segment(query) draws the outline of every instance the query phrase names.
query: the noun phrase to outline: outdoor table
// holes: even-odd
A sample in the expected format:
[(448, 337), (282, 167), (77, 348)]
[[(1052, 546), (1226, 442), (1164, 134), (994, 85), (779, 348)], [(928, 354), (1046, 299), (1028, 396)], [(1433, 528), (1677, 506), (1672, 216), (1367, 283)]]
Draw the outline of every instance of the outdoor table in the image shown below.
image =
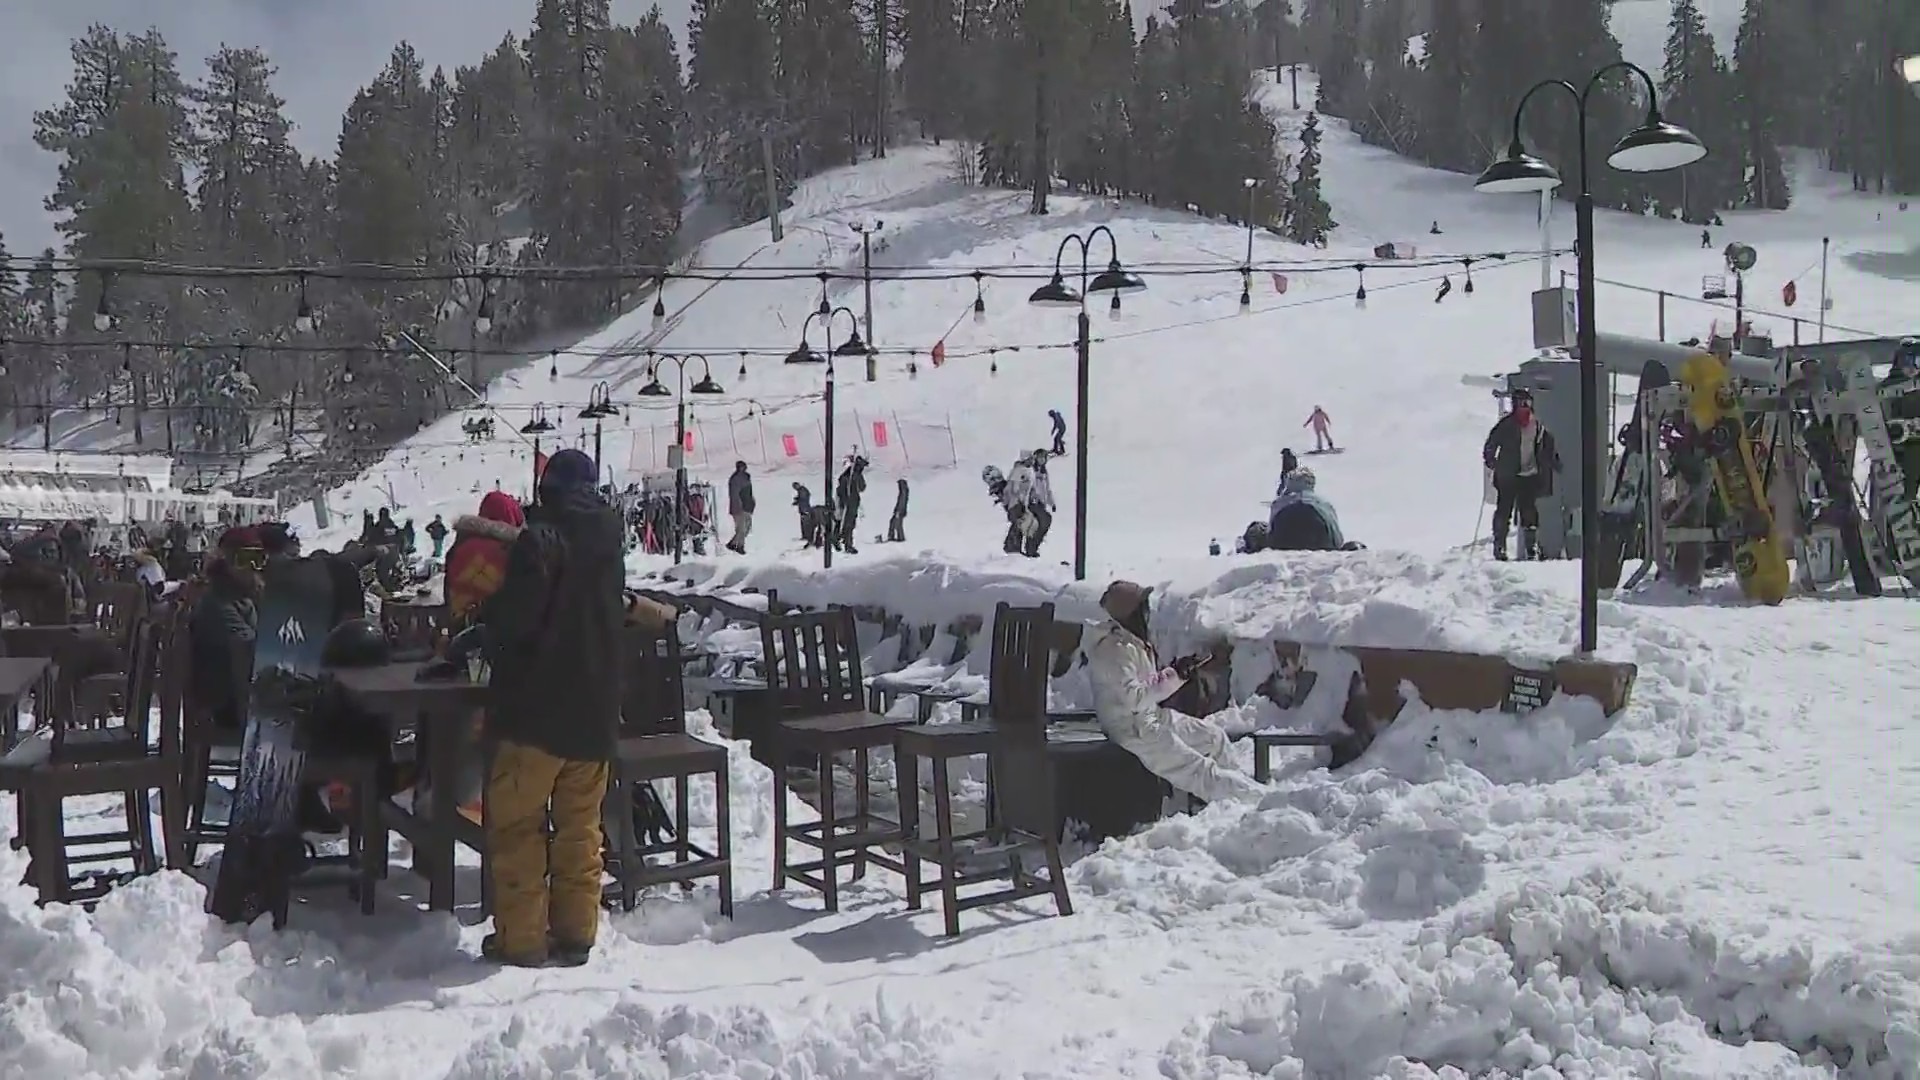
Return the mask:
[(378, 667), (333, 669), (328, 673), (347, 698), (360, 708), (385, 719), (393, 730), (414, 725), (426, 756), (427, 775), (433, 781), (425, 815), (388, 799), (383, 808), (389, 827), (407, 837), (415, 849), (415, 871), (428, 879), (428, 910), (452, 911), (454, 904), (454, 850), (459, 842), (485, 855), (485, 832), (458, 812), (455, 778), (463, 749), (473, 743), (470, 724), (473, 712), (484, 704), (486, 687), (463, 677), (437, 681), (417, 681), (421, 663), (392, 663)]
[(71, 623), (0, 628), (0, 637), (6, 656), (18, 658), (44, 658), (52, 661), (53, 669), (48, 676), (51, 688), (45, 700), (36, 704), (36, 712), (46, 714), (46, 719), (64, 722), (69, 712), (71, 686), (60, 686), (59, 667), (67, 666), (74, 653), (82, 647), (113, 641), (109, 630), (92, 623)]
[(0, 715), (5, 725), (3, 736), (0, 740), (0, 752), (12, 749), (20, 739), (19, 714), (21, 700), (30, 692), (36, 695), (36, 724), (50, 722), (46, 715), (52, 696), (54, 665), (48, 657), (0, 657)]

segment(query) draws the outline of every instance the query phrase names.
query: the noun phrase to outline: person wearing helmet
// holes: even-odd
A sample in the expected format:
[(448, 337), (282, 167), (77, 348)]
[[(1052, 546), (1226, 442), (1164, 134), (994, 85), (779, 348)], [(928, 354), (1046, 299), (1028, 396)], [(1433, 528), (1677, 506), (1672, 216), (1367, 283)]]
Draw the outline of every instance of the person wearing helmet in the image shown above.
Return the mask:
[(588, 455), (570, 447), (551, 456), (541, 474), (537, 507), (509, 551), (505, 579), (481, 609), (491, 670), (485, 729), (496, 747), (485, 793), (495, 931), (482, 942), (483, 957), (496, 962), (526, 966), (585, 963), (594, 945), (599, 921), (602, 865), (601, 809), (616, 748), (624, 689), (624, 557), (622, 517), (595, 492), (598, 468)]
[(1552, 492), (1552, 477), (1561, 467), (1552, 433), (1546, 430), (1534, 413), (1531, 392), (1517, 388), (1509, 394), (1510, 410), (1493, 425), (1483, 445), (1483, 464), (1492, 474), (1496, 497), (1492, 529), (1494, 557), (1502, 562), (1508, 559), (1507, 539), (1513, 518), (1517, 515), (1521, 526), (1521, 559), (1537, 559), (1538, 499)]

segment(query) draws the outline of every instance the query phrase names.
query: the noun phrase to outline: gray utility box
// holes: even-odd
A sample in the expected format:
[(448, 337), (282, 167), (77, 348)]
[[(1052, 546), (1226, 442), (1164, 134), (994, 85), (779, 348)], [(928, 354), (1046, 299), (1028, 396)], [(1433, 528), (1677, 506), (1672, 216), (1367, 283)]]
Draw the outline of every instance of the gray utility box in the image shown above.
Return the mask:
[(1570, 360), (1526, 360), (1517, 372), (1507, 375), (1507, 391), (1524, 389), (1532, 393), (1536, 417), (1552, 435), (1562, 468), (1552, 479), (1552, 491), (1537, 502), (1540, 524), (1537, 539), (1541, 559), (1578, 558), (1580, 549), (1581, 471), (1579, 362)]

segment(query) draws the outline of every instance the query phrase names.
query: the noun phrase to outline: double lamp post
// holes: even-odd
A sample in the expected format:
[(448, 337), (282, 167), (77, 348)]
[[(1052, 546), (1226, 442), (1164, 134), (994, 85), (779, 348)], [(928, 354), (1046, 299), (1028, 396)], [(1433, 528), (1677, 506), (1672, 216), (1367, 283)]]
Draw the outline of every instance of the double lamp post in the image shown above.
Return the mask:
[[(675, 441), (672, 454), (675, 476), (675, 539), (674, 560), (677, 565), (683, 560), (687, 527), (687, 483), (686, 454), (687, 394), (720, 395), (726, 391), (712, 379), (709, 360), (701, 353), (678, 354), (664, 353), (651, 357), (648, 367), (648, 383), (638, 391), (639, 395), (652, 398), (676, 397)], [(678, 378), (678, 394), (661, 382), (659, 377), (661, 366), (671, 364), (676, 370)], [(701, 376), (690, 388), (687, 384), (687, 365), (698, 361)], [(708, 512), (710, 518), (713, 510), (710, 506)]]
[[(845, 511), (835, 500), (835, 386), (834, 359), (871, 355), (871, 350), (859, 333), (860, 317), (849, 308), (844, 305), (812, 311), (803, 324), (800, 345), (786, 357), (786, 363), (825, 364), (823, 480), (822, 505), (833, 509), (829, 516), (830, 528), (835, 527), (837, 514)], [(807, 340), (809, 330), (817, 319), (825, 325), (828, 349), (824, 355), (811, 349)], [(837, 347), (832, 342), (834, 319), (844, 313), (851, 324), (846, 338)], [(822, 545), (823, 567), (831, 569), (834, 539), (830, 534)]]
[(1573, 97), (1577, 111), (1579, 193), (1576, 202), (1577, 311), (1577, 347), (1580, 383), (1581, 540), (1580, 653), (1590, 655), (1597, 649), (1599, 574), (1600, 504), (1604, 456), (1601, 433), (1602, 382), (1597, 339), (1594, 205), (1588, 157), (1588, 107), (1603, 78), (1618, 71), (1630, 72), (1644, 84), (1649, 104), (1645, 122), (1622, 137), (1608, 154), (1607, 163), (1616, 170), (1639, 173), (1663, 172), (1683, 167), (1705, 158), (1708, 150), (1694, 134), (1661, 118), (1655, 83), (1642, 68), (1622, 60), (1600, 68), (1579, 88), (1564, 80), (1543, 80), (1524, 93), (1515, 109), (1511, 142), (1504, 157), (1490, 165), (1475, 182), (1482, 192), (1539, 194), (1561, 186), (1561, 176), (1549, 163), (1526, 152), (1520, 128), (1526, 107), (1538, 92), (1556, 87)]

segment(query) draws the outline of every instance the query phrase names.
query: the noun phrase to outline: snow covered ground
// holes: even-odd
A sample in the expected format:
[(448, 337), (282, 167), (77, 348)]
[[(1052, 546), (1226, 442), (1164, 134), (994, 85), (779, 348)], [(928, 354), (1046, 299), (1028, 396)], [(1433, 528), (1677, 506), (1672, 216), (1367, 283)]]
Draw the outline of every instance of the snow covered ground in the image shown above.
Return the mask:
[[(884, 874), (857, 886), (834, 917), (804, 892), (767, 893), (770, 777), (736, 747), (731, 775), (740, 909), (728, 923), (703, 890), (610, 918), (594, 963), (576, 971), (494, 971), (472, 963), (481, 928), (405, 910), (398, 895), (369, 923), (334, 899), (303, 907), (286, 935), (210, 925), (187, 878), (165, 874), (119, 891), (94, 914), (36, 909), (19, 886), (0, 886), (0, 1077), (1152, 1077), (1920, 1077), (1920, 616), (1910, 600), (1819, 597), (1759, 610), (1716, 592), (1699, 601), (1653, 589), (1602, 604), (1602, 654), (1641, 666), (1632, 706), (1611, 723), (1565, 700), (1523, 719), (1409, 708), (1362, 762), (1336, 775), (1293, 766), (1259, 807), (1215, 806), (1086, 853), (1069, 868), (1076, 915), (970, 913), (961, 939), (943, 942), (932, 910), (912, 917)], [(1562, 655), (1573, 645), (1575, 567), (1495, 564), (1468, 550), (1480, 509), (1479, 446), (1494, 403), (1460, 378), (1509, 370), (1531, 353), (1526, 295), (1539, 282), (1533, 202), (1474, 195), (1468, 178), (1413, 168), (1328, 123), (1324, 175), (1341, 229), (1326, 253), (1255, 237), (1256, 261), (1289, 263), (1285, 294), (1262, 274), (1251, 314), (1237, 311), (1244, 231), (1167, 212), (1062, 195), (1047, 219), (1024, 216), (1025, 195), (965, 188), (949, 179), (946, 150), (913, 148), (803, 184), (779, 246), (758, 226), (715, 237), (696, 262), (736, 279), (669, 282), (663, 325), (639, 311), (567, 354), (495, 385), (491, 404), (518, 426), (544, 404), (566, 446), (592, 437), (574, 414), (602, 380), (628, 415), (604, 430), (605, 458), (623, 483), (670, 438), (671, 411), (638, 397), (646, 350), (703, 353), (728, 395), (694, 402), (700, 474), (718, 481), (738, 455), (762, 462), (756, 553), (683, 568), (709, 587), (776, 586), (796, 600), (872, 601), (922, 615), (990, 610), (995, 600), (1056, 599), (1064, 617), (1088, 617), (1102, 581), (1118, 574), (1160, 586), (1156, 631)], [(1048, 407), (1072, 413), (1072, 314), (1027, 305), (1034, 278), (986, 281), (987, 319), (973, 322), (971, 267), (1048, 264), (1062, 235), (1100, 223), (1114, 230), (1122, 260), (1150, 274), (1116, 323), (1094, 308), (1090, 583), (1072, 585), (1063, 566), (1003, 558), (978, 470), (1045, 442)], [(1903, 252), (1920, 241), (1920, 218), (1801, 168), (1794, 211), (1730, 217), (1709, 251), (1681, 224), (1603, 217), (1598, 252), (1606, 329), (1653, 335), (1664, 289), (1669, 339), (1700, 333), (1731, 313), (1690, 301), (1730, 239), (1759, 249), (1750, 295), (1775, 299), (1790, 278), (1811, 298), (1822, 236), (1839, 252)], [(877, 546), (823, 573), (794, 553), (784, 482), (821, 483), (820, 367), (781, 364), (819, 295), (816, 280), (750, 280), (756, 267), (857, 267), (856, 222), (884, 221), (876, 265), (960, 267), (957, 281), (875, 281), (874, 340), (921, 356), (883, 355), (872, 383), (859, 360), (840, 362), (837, 457), (857, 438), (877, 461), (869, 499), (884, 512), (895, 475), (914, 482), (908, 545)], [(465, 447), (449, 417), (334, 498), (347, 521), (391, 495), (415, 518), (467, 511), (487, 487), (525, 488), (532, 450), (510, 435)], [(1206, 558), (1205, 545), (1255, 516), (1313, 404), (1330, 411), (1345, 454), (1310, 460), (1365, 554)], [(1910, 332), (1920, 289), (1833, 259), (1831, 329)], [(1356, 308), (1353, 262), (1388, 240), (1475, 261), (1470, 295), (1460, 265), (1367, 271), (1368, 305)], [(914, 439), (951, 424), (950, 450), (915, 454)], [(1053, 470), (1062, 507), (1072, 504), (1071, 460)], [(834, 283), (833, 300), (860, 309), (859, 283)], [(0, 851), (0, 882), (19, 879), (20, 856)], [(1065, 514), (1048, 554), (1068, 551)], [(1229, 272), (1174, 275), (1174, 263)]]

